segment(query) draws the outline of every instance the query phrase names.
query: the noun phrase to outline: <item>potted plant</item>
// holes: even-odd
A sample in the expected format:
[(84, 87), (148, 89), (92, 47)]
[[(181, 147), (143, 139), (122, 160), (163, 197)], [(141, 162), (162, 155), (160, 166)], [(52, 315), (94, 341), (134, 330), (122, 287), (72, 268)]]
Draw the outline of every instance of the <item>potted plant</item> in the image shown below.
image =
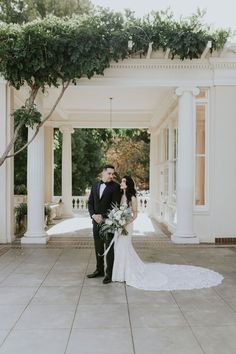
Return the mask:
[[(27, 203), (20, 203), (19, 205), (15, 207), (15, 222), (16, 222), (15, 226), (15, 231), (16, 235), (21, 235), (26, 231), (27, 225)], [(45, 205), (44, 211), (45, 217), (45, 221), (46, 225), (49, 225), (50, 221), (51, 214), (51, 210), (49, 205)]]
[(21, 203), (16, 207), (15, 208), (15, 217), (16, 225), (15, 232), (17, 235), (22, 234), (26, 231), (27, 219), (27, 203)]

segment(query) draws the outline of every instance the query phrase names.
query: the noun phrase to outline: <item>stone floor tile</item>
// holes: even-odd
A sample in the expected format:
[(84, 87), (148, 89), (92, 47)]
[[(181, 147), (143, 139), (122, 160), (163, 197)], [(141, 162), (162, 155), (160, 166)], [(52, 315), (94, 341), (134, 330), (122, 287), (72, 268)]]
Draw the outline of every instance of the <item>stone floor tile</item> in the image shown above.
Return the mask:
[(25, 305), (16, 305), (10, 304), (12, 305), (0, 305), (0, 329), (2, 330), (7, 329), (11, 329), (14, 325), (23, 312), (25, 308)]
[(182, 308), (183, 313), (187, 320), (191, 326), (218, 326), (219, 324), (223, 326), (226, 325), (236, 325), (236, 312), (226, 304), (214, 304), (212, 305), (208, 304), (196, 306), (195, 304), (191, 304), (193, 305), (186, 306)]
[[(212, 327), (206, 326), (208, 327), (191, 327), (203, 349), (206, 354), (236, 354), (236, 326), (222, 326)], [(220, 321), (218, 324), (220, 325)]]
[(67, 304), (75, 305), (78, 301), (80, 295), (81, 289), (81, 287), (77, 287), (69, 286), (68, 287), (60, 286), (51, 287), (45, 286), (41, 286), (34, 297), (31, 303), (35, 305), (36, 304), (41, 305), (46, 304), (57, 305), (62, 304), (66, 305)]
[(132, 288), (134, 287), (126, 286), (127, 295), (129, 304), (143, 304), (141, 303), (147, 304), (168, 305), (174, 305), (176, 304), (174, 299), (170, 292), (164, 291), (148, 291)]
[(172, 326), (186, 326), (188, 325), (185, 319), (178, 306), (174, 305), (158, 305), (151, 303), (153, 304), (129, 304), (130, 315), (131, 319), (131, 324), (133, 328), (138, 327), (151, 327)]
[(17, 305), (24, 305), (28, 304), (35, 294), (37, 290), (37, 287), (12, 287), (14, 286), (9, 287), (5, 286), (7, 287), (0, 287), (0, 305), (8, 305), (12, 304)]
[[(115, 284), (111, 283), (109, 284), (103, 284), (103, 287), (99, 286), (83, 287), (80, 299), (80, 304), (98, 304), (119, 303), (126, 303), (125, 289), (123, 284)], [(102, 282), (102, 277), (101, 280)]]
[(45, 274), (23, 273), (17, 273), (13, 272), (3, 281), (1, 282), (0, 286), (6, 286), (11, 287), (9, 286), (22, 287), (39, 287), (45, 278)]
[(67, 342), (69, 335), (69, 329), (61, 329), (53, 330), (49, 330), (13, 330), (8, 337), (0, 349), (0, 354), (60, 354), (64, 354)]
[(46, 305), (48, 304), (40, 305), (34, 305), (30, 304), (23, 313), (21, 317), (17, 323), (15, 328), (18, 329), (54, 329), (71, 328), (75, 311), (75, 305)]
[(66, 273), (66, 274), (70, 273), (74, 273), (76, 272), (81, 275), (85, 274), (85, 272), (87, 268), (87, 263), (80, 263), (72, 265), (68, 264), (66, 265), (62, 263), (57, 262), (53, 267), (51, 270), (51, 272), (55, 272)]
[[(9, 332), (9, 330), (0, 330), (0, 348), (1, 346), (4, 340)], [(1, 349), (0, 349), (0, 353), (1, 353)]]
[(218, 306), (219, 304), (224, 305), (224, 301), (222, 299), (217, 293), (214, 288), (206, 288), (208, 289), (187, 290), (177, 291), (173, 291), (172, 293), (178, 305), (182, 308), (188, 307), (190, 305), (194, 306), (197, 308), (202, 305), (214, 305)]
[(130, 329), (126, 328), (112, 328), (110, 329), (73, 329), (72, 332), (66, 354), (112, 354), (134, 354), (131, 336)]
[(145, 353), (152, 354), (204, 354), (196, 339), (192, 333), (189, 327), (163, 327), (161, 328), (134, 328), (133, 332), (135, 351), (136, 354), (143, 354)]
[(95, 305), (79, 305), (76, 313), (75, 320), (73, 327), (76, 328), (82, 328), (86, 329), (87, 328), (93, 329), (98, 328), (129, 328), (130, 324), (129, 325), (129, 320), (127, 308), (126, 304), (97, 304)]
[(78, 272), (70, 272), (66, 273), (51, 271), (44, 280), (42, 284), (44, 286), (79, 286), (83, 284), (84, 278), (84, 274), (82, 274)]
[(31, 263), (21, 263), (14, 272), (16, 273), (29, 274), (29, 273), (31, 274), (44, 275), (46, 276), (49, 271), (51, 270), (52, 266), (53, 265), (44, 265), (43, 263), (39, 264)]

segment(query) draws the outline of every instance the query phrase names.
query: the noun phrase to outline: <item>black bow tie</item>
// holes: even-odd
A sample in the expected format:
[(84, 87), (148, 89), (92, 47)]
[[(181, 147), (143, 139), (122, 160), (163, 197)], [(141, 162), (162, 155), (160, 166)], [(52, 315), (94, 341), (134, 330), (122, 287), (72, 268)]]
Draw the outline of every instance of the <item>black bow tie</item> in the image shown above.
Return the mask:
[(110, 182), (106, 182), (102, 181), (100, 183), (101, 185), (104, 184), (107, 186), (109, 183)]

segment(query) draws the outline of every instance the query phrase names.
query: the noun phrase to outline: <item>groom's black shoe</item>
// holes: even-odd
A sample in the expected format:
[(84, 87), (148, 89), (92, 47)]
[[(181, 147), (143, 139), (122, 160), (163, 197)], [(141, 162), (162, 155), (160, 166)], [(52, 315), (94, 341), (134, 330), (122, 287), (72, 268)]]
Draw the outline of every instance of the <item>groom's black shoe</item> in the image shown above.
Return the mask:
[(105, 278), (103, 280), (103, 284), (107, 284), (112, 282), (111, 278), (107, 276), (105, 276)]
[(92, 273), (87, 275), (87, 279), (88, 278), (103, 277), (104, 276), (104, 272), (97, 270), (96, 270)]

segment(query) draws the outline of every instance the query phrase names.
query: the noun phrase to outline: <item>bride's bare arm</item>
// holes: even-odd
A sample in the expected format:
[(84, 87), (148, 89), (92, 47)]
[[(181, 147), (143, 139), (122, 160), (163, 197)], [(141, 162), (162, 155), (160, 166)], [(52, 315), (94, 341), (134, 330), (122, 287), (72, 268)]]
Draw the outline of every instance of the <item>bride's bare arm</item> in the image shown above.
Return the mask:
[(137, 217), (137, 206), (138, 208), (137, 202), (137, 198), (134, 196), (132, 196), (131, 200), (131, 204), (132, 214), (133, 214), (131, 222), (135, 220)]

